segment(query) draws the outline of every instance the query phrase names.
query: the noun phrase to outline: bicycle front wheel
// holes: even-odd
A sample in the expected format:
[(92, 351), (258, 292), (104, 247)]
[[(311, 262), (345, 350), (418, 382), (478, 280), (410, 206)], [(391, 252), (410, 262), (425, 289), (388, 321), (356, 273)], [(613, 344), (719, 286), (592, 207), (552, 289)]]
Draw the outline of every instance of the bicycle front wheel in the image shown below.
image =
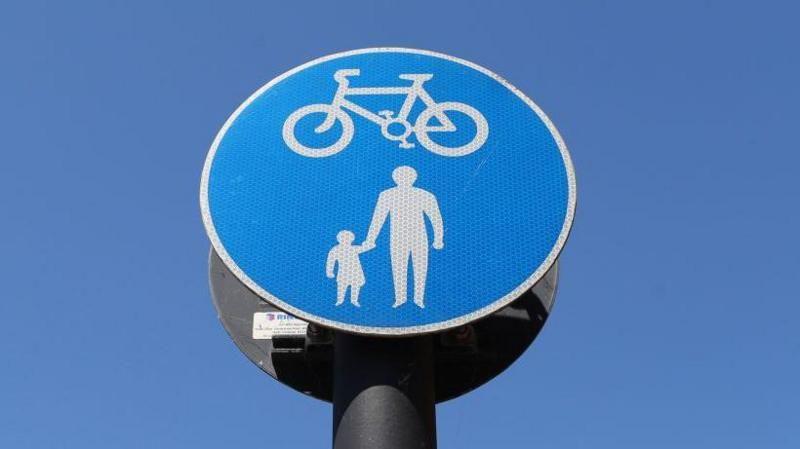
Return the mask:
[[(424, 110), (419, 116), (415, 125), (417, 139), (421, 145), (430, 151), (441, 156), (454, 157), (467, 155), (481, 148), (488, 138), (489, 127), (486, 119), (478, 110), (466, 104), (457, 102), (442, 102), (434, 105)], [(428, 127), (428, 123), (432, 117), (447, 116), (450, 111), (458, 112), (466, 115), (471, 119), (475, 126), (475, 135), (471, 141), (464, 145), (456, 147), (450, 147), (438, 144), (431, 139), (428, 134), (431, 130)]]

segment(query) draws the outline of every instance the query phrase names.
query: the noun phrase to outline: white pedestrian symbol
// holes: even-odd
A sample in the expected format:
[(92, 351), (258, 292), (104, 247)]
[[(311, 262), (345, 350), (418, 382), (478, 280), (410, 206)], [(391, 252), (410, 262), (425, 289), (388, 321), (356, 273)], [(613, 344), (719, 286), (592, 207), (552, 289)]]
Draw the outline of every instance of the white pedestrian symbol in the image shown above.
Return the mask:
[(337, 234), (338, 245), (334, 246), (329, 252), (326, 263), (326, 274), (328, 278), (333, 278), (336, 274), (337, 288), (337, 297), (336, 306), (343, 304), (348, 288), (350, 289), (350, 301), (353, 306), (360, 307), (358, 300), (360, 291), (365, 282), (365, 278), (359, 258), (360, 253), (366, 251), (362, 246), (352, 244), (355, 238), (354, 234), (350, 231), (344, 230)]
[[(414, 133), (418, 142), (431, 152), (444, 156), (464, 156), (477, 150), (487, 141), (489, 129), (487, 121), (481, 112), (469, 105), (459, 102), (447, 102), (437, 103), (423, 87), (424, 83), (432, 78), (434, 74), (422, 74), (412, 73), (399, 75), (399, 79), (412, 81), (411, 86), (387, 87), (349, 87), (349, 77), (360, 75), (360, 69), (342, 69), (335, 72), (333, 77), (339, 84), (331, 104), (314, 104), (301, 107), (290, 114), (284, 123), (282, 133), (284, 141), (292, 151), (307, 157), (326, 157), (340, 152), (351, 142), (354, 132), (353, 119), (345, 112), (345, 108), (379, 125), (383, 136), (389, 140), (399, 142), (399, 148), (411, 148), (415, 145), (407, 141), (410, 134)], [(298, 140), (295, 131), (297, 123), (305, 117), (319, 112), (325, 115), (324, 121), (314, 129), (315, 133), (320, 134), (330, 130), (338, 120), (341, 124), (341, 135), (336, 142), (326, 147), (316, 148), (302, 144)], [(463, 113), (469, 117), (475, 126), (475, 136), (464, 145), (453, 147), (441, 145), (430, 138), (429, 133), (444, 132), (456, 132), (456, 127), (448, 117), (448, 113), (453, 111)], [(406, 99), (396, 117), (393, 111), (384, 110), (376, 114), (348, 100), (347, 95), (373, 96), (378, 95), (406, 95)], [(427, 106), (417, 118), (413, 126), (408, 122), (408, 116), (418, 98)], [(402, 129), (402, 132), (392, 132), (389, 127)], [(436, 119), (438, 125), (429, 125), (432, 118)]]
[(433, 230), (433, 248), (439, 250), (443, 248), (443, 222), (436, 197), (428, 191), (413, 186), (418, 174), (412, 167), (402, 166), (395, 169), (391, 176), (397, 185), (384, 191), (379, 195), (367, 236), (362, 247), (366, 250), (374, 248), (376, 240), (387, 218), (391, 221), (389, 241), (395, 296), (394, 307), (399, 307), (407, 301), (407, 285), (409, 262), (409, 257), (412, 263), (414, 284), (414, 303), (423, 309), (428, 266), (428, 250), (429, 242), (426, 228), (425, 217), (430, 220)]
[(351, 231), (343, 230), (337, 234), (338, 244), (329, 251), (326, 263), (326, 274), (328, 278), (336, 277), (337, 287), (337, 297), (336, 306), (343, 305), (349, 288), (351, 304), (360, 308), (359, 299), (360, 291), (366, 281), (359, 255), (375, 248), (377, 239), (388, 217), (390, 230), (389, 243), (395, 296), (394, 309), (407, 302), (407, 283), (410, 258), (413, 271), (414, 287), (414, 303), (421, 308), (425, 307), (424, 301), (428, 267), (428, 250), (429, 242), (426, 225), (426, 217), (430, 222), (434, 233), (432, 247), (438, 250), (443, 249), (443, 223), (437, 199), (433, 194), (423, 189), (413, 186), (417, 178), (417, 173), (412, 167), (401, 166), (392, 171), (392, 178), (397, 185), (380, 193), (375, 207), (367, 236), (362, 245), (353, 245), (355, 237)]

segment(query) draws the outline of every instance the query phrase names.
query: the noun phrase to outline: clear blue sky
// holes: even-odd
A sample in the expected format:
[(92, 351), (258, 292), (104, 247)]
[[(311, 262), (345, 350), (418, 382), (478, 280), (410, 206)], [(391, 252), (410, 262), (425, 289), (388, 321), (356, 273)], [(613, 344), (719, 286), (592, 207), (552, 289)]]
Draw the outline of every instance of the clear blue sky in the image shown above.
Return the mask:
[(565, 137), (577, 167), (579, 200), (575, 229), (562, 259), (562, 280), (555, 311), (537, 342), (515, 365), (488, 386), (437, 408), (441, 448), (800, 448), (800, 379), (798, 196), (800, 74), (798, 10), (791, 2), (496, 2), (226, 2), (19, 2), (5, 4), (0, 22), (0, 122), (4, 139), (0, 169), (3, 293), (0, 308), (0, 448), (318, 448), (330, 445), (330, 406), (300, 395), (269, 379), (240, 354), (217, 321), (207, 287), (207, 242), (198, 211), (198, 185), (203, 159), (215, 133), (236, 106), (267, 80), (314, 57), (347, 49), (384, 45), (419, 47), (449, 53), (489, 67), (529, 94), (547, 111)]

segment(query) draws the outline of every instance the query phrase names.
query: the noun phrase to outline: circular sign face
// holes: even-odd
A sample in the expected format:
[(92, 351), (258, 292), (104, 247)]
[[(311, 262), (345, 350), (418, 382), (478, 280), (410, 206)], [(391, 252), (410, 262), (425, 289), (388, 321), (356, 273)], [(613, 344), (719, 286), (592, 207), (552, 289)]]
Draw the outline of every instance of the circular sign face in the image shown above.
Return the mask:
[(214, 140), (203, 171), (201, 197), (203, 220), (215, 250), (237, 278), (267, 301), (299, 318), (344, 331), (381, 335), (407, 335), (448, 329), (480, 318), (504, 307), (533, 286), (556, 261), (570, 230), (576, 202), (575, 175), (566, 147), (552, 123), (530, 99), (497, 75), (473, 63), (429, 51), (392, 48), (355, 50), (320, 58), (289, 71), (259, 89), (233, 113)]

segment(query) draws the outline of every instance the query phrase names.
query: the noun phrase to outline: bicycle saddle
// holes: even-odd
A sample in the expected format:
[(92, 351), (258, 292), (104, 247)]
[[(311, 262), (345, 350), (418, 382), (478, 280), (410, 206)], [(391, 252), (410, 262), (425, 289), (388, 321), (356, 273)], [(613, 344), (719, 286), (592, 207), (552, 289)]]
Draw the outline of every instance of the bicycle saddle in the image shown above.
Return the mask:
[(360, 76), (360, 69), (339, 69), (334, 74), (334, 79), (340, 82), (344, 81), (347, 77), (356, 76)]

